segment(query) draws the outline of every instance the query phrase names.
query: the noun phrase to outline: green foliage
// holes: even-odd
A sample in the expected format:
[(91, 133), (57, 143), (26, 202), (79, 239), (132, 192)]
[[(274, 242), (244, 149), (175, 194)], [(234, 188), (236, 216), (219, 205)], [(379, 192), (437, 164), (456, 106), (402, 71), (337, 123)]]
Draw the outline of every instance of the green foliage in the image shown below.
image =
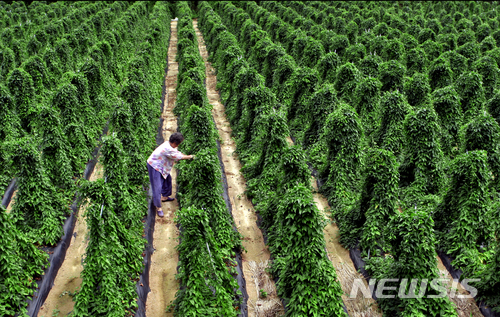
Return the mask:
[(491, 50), (497, 47), (497, 43), (494, 37), (492, 36), (487, 36), (480, 44), (480, 51), (483, 53), (487, 51)]
[(393, 152), (397, 155), (401, 152), (403, 145), (403, 139), (404, 137), (403, 128), (401, 124), (406, 116), (408, 114), (412, 111), (411, 106), (408, 104), (404, 95), (397, 91), (386, 92), (381, 96), (379, 116), (380, 125), (374, 136), (374, 139), (377, 145), (382, 148)]
[(305, 131), (304, 137), (302, 142), (305, 148), (318, 141), (318, 137), (323, 129), (324, 124), (328, 115), (334, 111), (338, 102), (335, 89), (332, 84), (325, 84), (312, 95), (309, 101), (307, 111), (303, 114), (309, 124), (304, 127)]
[(500, 93), (498, 92), (493, 95), (491, 99), (487, 101), (485, 107), (497, 122), (498, 123), (500, 124)]
[(72, 150), (64, 134), (59, 117), (59, 113), (56, 109), (45, 106), (41, 109), (38, 119), (40, 121), (39, 125), (42, 132), (43, 141), (41, 145), (42, 159), (46, 167), (47, 176), (48, 176), (52, 184), (60, 188), (66, 189), (72, 194), (74, 187), (73, 176), (75, 173), (71, 164)]
[(406, 74), (406, 67), (397, 61), (391, 60), (380, 64), (379, 69), (379, 79), (382, 84), (381, 91), (403, 90), (404, 75)]
[(403, 56), (405, 52), (405, 47), (402, 42), (396, 39), (390, 39), (392, 40), (388, 40), (382, 52), (382, 57), (383, 57), (385, 61), (394, 60), (400, 60)]
[(466, 251), (478, 248), (481, 243), (487, 243), (492, 237), (491, 221), (493, 216), (490, 206), (490, 195), (488, 187), (491, 177), (487, 162), (487, 151), (468, 151), (456, 157), (452, 162), (448, 173), (451, 177), (451, 183), (442, 201), (438, 206), (434, 215), (440, 248), (455, 258), (453, 265), (458, 268), (462, 268), (467, 261)]
[[(263, 188), (263, 186), (273, 183), (277, 180), (276, 166), (280, 164), (284, 151), (289, 147), (286, 139), (290, 134), (289, 128), (286, 121), (286, 117), (282, 111), (272, 111), (268, 115), (263, 117), (262, 131), (266, 133), (260, 133), (257, 138), (253, 138), (251, 146), (248, 147), (248, 152), (257, 154), (251, 161), (245, 162), (242, 171), (247, 178), (251, 179), (248, 184), (248, 193), (252, 196), (258, 199), (259, 195), (255, 193)], [(266, 188), (264, 194), (270, 189)]]
[(344, 61), (347, 62), (357, 64), (365, 57), (366, 53), (366, 48), (363, 44), (359, 43), (349, 46), (346, 50), (344, 56)]
[(80, 191), (84, 197), (90, 199), (90, 203), (85, 213), (89, 230), (89, 240), (84, 261), (84, 268), (81, 274), (83, 280), (79, 291), (75, 297), (74, 316), (94, 316), (103, 314), (109, 316), (121, 316), (125, 315), (129, 307), (135, 308), (137, 304), (134, 300), (137, 295), (135, 288), (135, 283), (133, 279), (137, 277), (142, 265), (142, 259), (141, 255), (143, 242), (141, 237), (134, 235), (135, 231), (129, 231), (118, 217), (113, 207), (113, 186), (108, 184), (102, 179), (91, 182), (85, 180), (81, 186)]
[(0, 52), (0, 78), (3, 82), (4, 81), (10, 71), (16, 67), (16, 62), (14, 52), (8, 47), (1, 47)]
[[(273, 267), (278, 273), (279, 278), (278, 287), (278, 295), (286, 300), (289, 316), (300, 316), (306, 311), (313, 314), (324, 313), (328, 315), (345, 316), (340, 299), (342, 292), (340, 285), (335, 281), (337, 277), (334, 268), (324, 252), (325, 245), (323, 238), (322, 225), (319, 212), (315, 206), (311, 192), (305, 185), (299, 184), (288, 191), (280, 201), (275, 218), (275, 224), (270, 231), (275, 233), (271, 242), (270, 237), (271, 251), (278, 257)], [(310, 276), (308, 284), (303, 283), (302, 279), (303, 275)], [(299, 277), (297, 273), (299, 269), (302, 273)]]
[(3, 255), (0, 259), (0, 313), (3, 315), (14, 315), (18, 313), (25, 315), (27, 314), (27, 304), (26, 300), (32, 295), (37, 284), (34, 278), (42, 274), (44, 266), (47, 264), (48, 255), (34, 246), (31, 240), (21, 231), (17, 229), (12, 214), (7, 212), (3, 206), (0, 206), (0, 234), (2, 237), (0, 244), (0, 249)]
[(356, 192), (357, 186), (357, 181), (359, 177), (358, 168), (360, 161), (360, 155), (361, 141), (363, 137), (363, 131), (360, 121), (356, 112), (352, 107), (344, 103), (340, 103), (336, 109), (328, 115), (323, 130), (321, 137), (327, 145), (327, 156), (326, 165), (321, 168), (320, 172), (322, 177), (326, 179), (325, 183), (320, 188), (322, 192), (326, 194), (333, 209), (340, 209), (346, 204), (351, 203)]
[(412, 77), (406, 80), (404, 84), (404, 93), (410, 105), (417, 108), (429, 103), (430, 99), (430, 93), (431, 89), (429, 84), (429, 80), (428, 75), (419, 73), (415, 73)]
[(18, 179), (18, 189), (12, 210), (16, 225), (30, 240), (46, 245), (55, 245), (60, 239), (63, 233), (62, 224), (68, 211), (68, 207), (64, 205), (61, 195), (56, 190), (49, 180), (44, 164), (41, 158), (41, 154), (37, 149), (38, 146), (33, 138), (29, 137), (26, 137), (13, 141), (8, 145), (12, 154), (13, 165), (17, 171), (16, 175)]
[[(467, 277), (479, 279), (478, 282), (471, 283), (471, 287), (472, 286), (478, 289), (478, 293), (477, 298), (485, 302), (488, 306), (493, 308), (493, 311), (497, 311), (500, 304), (499, 292), (500, 290), (500, 283), (498, 277), (498, 272), (500, 268), (500, 246), (497, 242), (497, 245), (493, 252), (492, 258), (488, 264), (482, 266), (470, 275)], [(478, 252), (478, 257), (482, 254)]]
[(443, 57), (439, 57), (433, 61), (429, 69), (429, 74), (430, 86), (433, 91), (437, 89), (443, 88), (452, 84), (454, 74), (451, 68), (449, 60)]
[(237, 316), (239, 303), (234, 301), (234, 291), (238, 286), (232, 275), (235, 275), (234, 260), (228, 260), (221, 256), (222, 248), (210, 225), (206, 210), (200, 208), (190, 207), (179, 210), (176, 219), (181, 228), (180, 243), (177, 247), (179, 254), (180, 269), (177, 278), (181, 280), (183, 284), (188, 286), (179, 290), (176, 294), (174, 316), (193, 316), (200, 313), (204, 316)]
[(426, 53), (427, 57), (429, 60), (433, 60), (439, 57), (443, 50), (441, 44), (431, 40), (427, 40), (419, 46), (422, 47)]
[(337, 75), (335, 80), (333, 84), (338, 93), (339, 97), (348, 100), (351, 98), (358, 81), (360, 77), (360, 73), (356, 66), (352, 63), (348, 62), (339, 67), (337, 71)]
[(482, 111), (474, 117), (470, 122), (463, 126), (460, 132), (462, 153), (466, 151), (484, 150), (487, 152), (489, 169), (493, 176), (496, 185), (498, 186), (498, 181), (500, 170), (500, 150), (499, 146), (500, 138), (500, 127), (493, 117), (485, 111)]
[(10, 72), (7, 81), (7, 86), (14, 102), (14, 107), (21, 121), (22, 128), (28, 132), (30, 132), (31, 128), (30, 124), (36, 116), (36, 107), (33, 103), (35, 92), (34, 84), (31, 75), (21, 68), (17, 68)]
[(0, 140), (6, 140), (17, 137), (21, 129), (20, 125), (20, 121), (14, 108), (14, 101), (11, 95), (5, 86), (0, 84), (0, 112), (3, 114), (0, 118)]
[(358, 84), (354, 93), (353, 105), (360, 117), (362, 121), (366, 136), (370, 136), (377, 126), (377, 111), (379, 107), (382, 83), (376, 78), (364, 77)]
[(349, 46), (350, 45), (348, 37), (344, 35), (340, 34), (335, 36), (334, 36), (328, 46), (329, 53), (330, 52), (335, 52), (342, 59), (345, 52), (345, 51)]
[[(320, 79), (322, 83), (332, 83), (335, 81), (337, 68), (340, 64), (340, 58), (335, 52), (331, 52), (326, 54), (320, 59), (316, 65), (316, 69), (318, 72)], [(277, 71), (280, 68), (276, 68)], [(275, 73), (276, 75), (276, 70)]]
[[(391, 246), (391, 255), (384, 258), (376, 257), (369, 259), (365, 268), (377, 279), (405, 279), (409, 282), (404, 289), (398, 288), (399, 284), (388, 282), (386, 286), (397, 286), (383, 295), (391, 295), (392, 298), (381, 298), (377, 301), (384, 314), (398, 316), (440, 316), (444, 314), (448, 316), (458, 316), (453, 303), (448, 297), (429, 298), (429, 295), (434, 296), (439, 295), (441, 289), (445, 289), (445, 285), (441, 284), (436, 285), (428, 284), (428, 281), (439, 278), (439, 271), (437, 267), (437, 254), (435, 250), (436, 240), (434, 233), (434, 223), (428, 212), (423, 211), (420, 207), (414, 211), (410, 208), (392, 217), (388, 225), (390, 229), (387, 239)], [(412, 292), (417, 295), (424, 294), (419, 298), (403, 298), (398, 293), (402, 290), (406, 296)], [(426, 289), (421, 289), (424, 284)]]
[(440, 129), (437, 115), (432, 107), (422, 107), (414, 113), (410, 113), (406, 118), (404, 123), (405, 145), (405, 159), (400, 168), (401, 177), (399, 182), (404, 186), (416, 186), (418, 190), (425, 194), (438, 194), (444, 186), (445, 178), (443, 170), (443, 164), (444, 156), (440, 144)]
[[(279, 99), (282, 103), (288, 106), (288, 120), (295, 118), (297, 111), (305, 106), (308, 100), (314, 91), (319, 81), (319, 75), (316, 69), (307, 68), (306, 66), (295, 70), (291, 78), (285, 84), (286, 88), (285, 88), (288, 95), (285, 99)], [(281, 94), (276, 97), (280, 98)]]
[(485, 98), (489, 99), (494, 95), (494, 91), (497, 87), (499, 81), (500, 71), (495, 60), (488, 56), (484, 56), (473, 63), (472, 68), (480, 74), (482, 78), (482, 82), (485, 93)]
[[(325, 54), (325, 50), (321, 42), (313, 39), (307, 38), (306, 44), (304, 48), (299, 52), (301, 57), (299, 60), (299, 65), (312, 68), (320, 61)], [(297, 60), (297, 57), (294, 58)]]
[(461, 106), (464, 113), (465, 118), (465, 123), (469, 121), (469, 119), (473, 117), (482, 109), (485, 102), (485, 94), (484, 89), (482, 83), (482, 78), (480, 74), (474, 71), (464, 73), (455, 81), (456, 89), (461, 99)]
[(358, 67), (361, 72), (365, 76), (378, 77), (379, 73), (379, 66), (382, 62), (382, 58), (381, 57), (376, 55), (370, 54), (371, 55), (366, 55), (362, 60), (358, 62)]
[(467, 58), (460, 54), (455, 50), (454, 51), (450, 51), (444, 52), (441, 56), (449, 61), (449, 64), (452, 71), (454, 80), (456, 80), (460, 75), (468, 70), (468, 62)]
[(206, 107), (200, 107), (193, 104), (188, 110), (186, 114), (182, 114), (185, 118), (183, 128), (182, 126), (182, 131), (187, 131), (184, 135), (185, 139), (185, 143), (183, 145), (183, 149), (188, 153), (196, 153), (205, 148), (214, 148), (217, 146), (215, 141), (216, 141), (218, 135), (213, 123), (211, 111)]
[(417, 38), (420, 44), (421, 44), (429, 40), (434, 41), (435, 41), (436, 37), (436, 34), (432, 29), (428, 28), (423, 28), (425, 29), (421, 29), (418, 35), (418, 38)]
[(435, 90), (432, 94), (432, 102), (435, 110), (439, 118), (439, 122), (442, 129), (441, 143), (443, 150), (446, 155), (456, 152), (459, 146), (459, 142), (458, 133), (463, 121), (463, 112), (460, 103), (460, 98), (454, 87), (455, 86), (448, 86), (443, 88)]
[(443, 52), (451, 51), (455, 51), (457, 47), (457, 38), (456, 34), (452, 33), (448, 33), (444, 34), (439, 34), (437, 37), (436, 41), (443, 46), (442, 47)]
[(244, 91), (243, 96), (243, 100), (241, 104), (242, 114), (239, 122), (235, 125), (235, 129), (239, 132), (237, 136), (239, 141), (238, 147), (239, 146), (247, 147), (257, 136), (261, 134), (261, 130), (263, 122), (262, 117), (268, 114), (276, 106), (276, 98), (269, 88), (262, 86), (258, 87), (253, 87)]
[(457, 52), (458, 53), (462, 55), (468, 59), (468, 65), (470, 66), (475, 61), (479, 58), (479, 53), (480, 55), (479, 49), (479, 45), (473, 42), (467, 42), (461, 46), (456, 50)]
[(361, 239), (361, 247), (364, 253), (369, 252), (374, 255), (379, 253), (377, 248), (386, 246), (385, 238), (387, 234), (385, 225), (396, 213), (396, 207), (398, 184), (398, 167), (395, 156), (389, 151), (381, 149), (375, 149), (369, 148), (365, 154), (365, 161), (363, 165), (362, 175), (364, 175), (361, 190), (361, 196), (355, 208), (350, 209), (340, 210), (333, 215), (339, 225), (340, 235), (340, 241), (347, 249), (356, 246), (358, 239)]

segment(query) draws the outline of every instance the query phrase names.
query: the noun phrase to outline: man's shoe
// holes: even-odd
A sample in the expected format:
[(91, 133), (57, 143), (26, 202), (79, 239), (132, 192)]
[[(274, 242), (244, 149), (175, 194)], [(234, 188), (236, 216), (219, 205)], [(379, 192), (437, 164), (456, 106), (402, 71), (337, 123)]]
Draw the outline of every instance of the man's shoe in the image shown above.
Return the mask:
[(157, 211), (158, 216), (160, 217), (164, 217), (164, 214), (162, 210), (161, 209)]

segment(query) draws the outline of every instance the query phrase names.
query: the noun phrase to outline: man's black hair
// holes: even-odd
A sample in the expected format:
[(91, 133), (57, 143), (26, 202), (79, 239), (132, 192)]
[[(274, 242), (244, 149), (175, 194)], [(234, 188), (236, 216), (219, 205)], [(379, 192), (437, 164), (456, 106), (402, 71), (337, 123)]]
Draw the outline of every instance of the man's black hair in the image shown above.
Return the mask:
[(172, 134), (169, 139), (169, 142), (174, 143), (178, 145), (182, 143), (184, 139), (183, 134), (179, 132), (176, 132)]

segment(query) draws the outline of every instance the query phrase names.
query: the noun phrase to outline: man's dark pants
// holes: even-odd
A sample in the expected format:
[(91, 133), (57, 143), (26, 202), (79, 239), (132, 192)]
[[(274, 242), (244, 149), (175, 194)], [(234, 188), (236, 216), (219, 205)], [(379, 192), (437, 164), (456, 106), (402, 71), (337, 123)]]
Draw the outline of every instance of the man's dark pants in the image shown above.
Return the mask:
[(161, 173), (157, 171), (149, 164), (147, 164), (148, 171), (153, 195), (153, 202), (156, 207), (161, 208), (161, 196), (167, 197), (172, 194), (172, 181), (170, 173), (165, 180)]

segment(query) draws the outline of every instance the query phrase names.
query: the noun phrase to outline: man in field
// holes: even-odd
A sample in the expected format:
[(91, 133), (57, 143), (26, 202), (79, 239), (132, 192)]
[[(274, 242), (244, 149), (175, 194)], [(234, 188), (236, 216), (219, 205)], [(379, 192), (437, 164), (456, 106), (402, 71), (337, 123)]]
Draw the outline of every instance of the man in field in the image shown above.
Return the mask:
[(170, 173), (174, 163), (182, 159), (192, 159), (194, 155), (185, 155), (176, 149), (184, 140), (183, 135), (178, 132), (174, 132), (170, 137), (168, 142), (165, 142), (155, 149), (147, 161), (147, 164), (153, 196), (153, 202), (157, 210), (158, 216), (163, 217), (164, 215), (161, 206), (161, 202), (172, 201), (175, 199), (169, 197), (172, 193), (172, 179)]

